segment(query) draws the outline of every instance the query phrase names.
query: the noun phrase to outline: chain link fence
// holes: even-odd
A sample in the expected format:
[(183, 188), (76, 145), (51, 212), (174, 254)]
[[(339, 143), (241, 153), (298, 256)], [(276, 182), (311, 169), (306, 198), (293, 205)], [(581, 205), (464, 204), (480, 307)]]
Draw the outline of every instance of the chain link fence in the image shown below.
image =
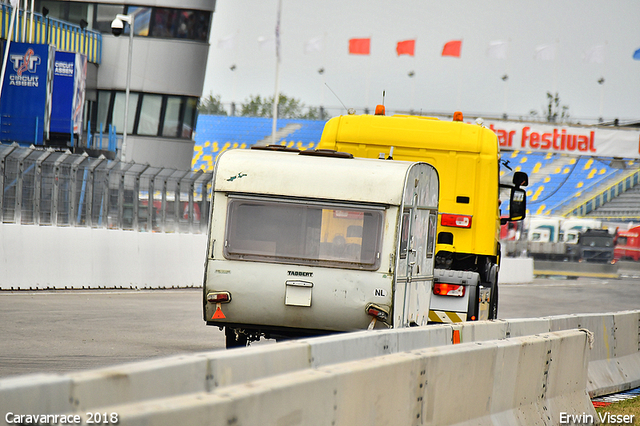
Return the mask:
[(212, 173), (198, 172), (153, 167), (146, 165), (107, 160), (103, 157), (97, 158), (49, 149), (31, 147), (27, 148), (15, 145), (0, 145), (0, 222), (29, 225), (73, 226), (153, 232), (178, 233), (206, 233), (209, 210)]

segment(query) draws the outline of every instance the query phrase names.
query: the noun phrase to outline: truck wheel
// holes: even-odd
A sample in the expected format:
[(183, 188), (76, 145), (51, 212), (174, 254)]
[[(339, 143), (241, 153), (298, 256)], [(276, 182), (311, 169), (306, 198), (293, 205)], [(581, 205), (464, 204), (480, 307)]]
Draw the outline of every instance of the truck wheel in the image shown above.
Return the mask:
[(231, 328), (229, 327), (225, 327), (226, 348), (228, 349), (238, 347), (246, 347), (248, 343), (248, 336), (244, 333), (236, 333), (236, 329)]
[(491, 284), (490, 299), (488, 319), (493, 320), (498, 319), (498, 303), (499, 299), (498, 288), (498, 269), (497, 265), (492, 265), (489, 275), (489, 279)]

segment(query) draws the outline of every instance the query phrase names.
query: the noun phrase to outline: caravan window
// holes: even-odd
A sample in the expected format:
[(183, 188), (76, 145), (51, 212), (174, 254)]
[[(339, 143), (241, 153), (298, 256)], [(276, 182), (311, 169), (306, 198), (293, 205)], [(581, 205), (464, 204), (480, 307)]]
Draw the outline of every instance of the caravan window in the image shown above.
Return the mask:
[(226, 258), (234, 259), (256, 260), (279, 263), (295, 263), (356, 269), (376, 270), (379, 266), (379, 254), (382, 238), (384, 209), (375, 207), (343, 205), (329, 203), (301, 202), (244, 197), (230, 197), (227, 214), (227, 223), (224, 252)]

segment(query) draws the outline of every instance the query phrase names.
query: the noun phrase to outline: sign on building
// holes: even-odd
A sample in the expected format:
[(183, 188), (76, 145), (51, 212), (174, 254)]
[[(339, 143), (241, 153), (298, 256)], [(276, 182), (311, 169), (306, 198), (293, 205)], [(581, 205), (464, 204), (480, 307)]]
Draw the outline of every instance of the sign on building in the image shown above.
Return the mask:
[(50, 103), (52, 87), (53, 73), (54, 47), (48, 45), (12, 42), (10, 46), (0, 102), (0, 141), (9, 143), (16, 142), (22, 145), (43, 145), (48, 138), (50, 114)]

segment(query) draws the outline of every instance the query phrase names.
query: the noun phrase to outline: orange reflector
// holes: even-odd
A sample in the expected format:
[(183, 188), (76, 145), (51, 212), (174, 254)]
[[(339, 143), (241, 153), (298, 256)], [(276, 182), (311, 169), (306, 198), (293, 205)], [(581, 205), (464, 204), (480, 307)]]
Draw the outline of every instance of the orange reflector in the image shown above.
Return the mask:
[(224, 314), (221, 309), (221, 305), (219, 302), (216, 306), (216, 310), (213, 315), (212, 318), (213, 319), (224, 319), (226, 318)]
[(463, 116), (462, 112), (458, 111), (455, 111), (453, 117), (453, 121), (463, 121)]
[(441, 216), (441, 225), (446, 226), (464, 228), (470, 228), (472, 223), (472, 216), (464, 215), (451, 214), (447, 214), (443, 213)]
[(433, 295), (461, 297), (465, 295), (465, 285), (459, 285), (444, 283), (434, 283), (433, 288)]
[(375, 109), (375, 115), (385, 115), (385, 109), (384, 105), (377, 105)]
[(458, 330), (453, 330), (452, 343), (455, 344), (459, 344), (460, 342), (460, 331)]

